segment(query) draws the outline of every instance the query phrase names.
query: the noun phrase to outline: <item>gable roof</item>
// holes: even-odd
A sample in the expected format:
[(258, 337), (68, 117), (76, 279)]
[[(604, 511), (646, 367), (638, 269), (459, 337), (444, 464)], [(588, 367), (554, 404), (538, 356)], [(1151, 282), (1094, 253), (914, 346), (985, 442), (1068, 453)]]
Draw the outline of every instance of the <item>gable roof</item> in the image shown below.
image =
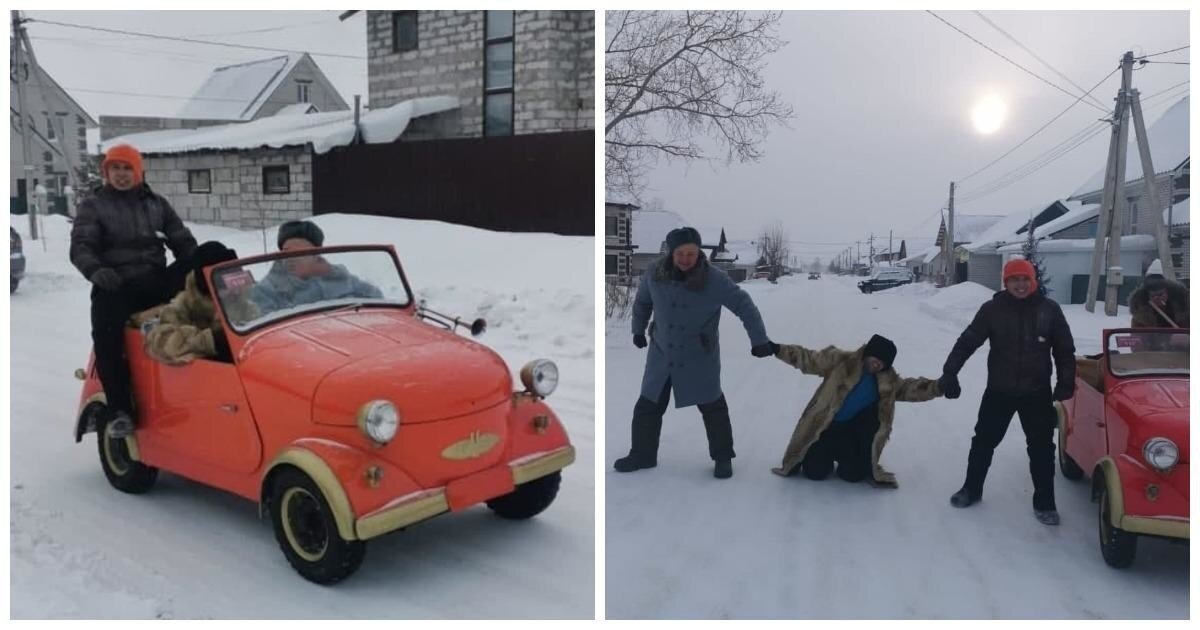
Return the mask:
[[(974, 241), (982, 234), (998, 222), (1005, 218), (1004, 215), (968, 215), (956, 214), (954, 218), (954, 243), (969, 243)], [(936, 241), (940, 243), (945, 231), (945, 219), (943, 218)]]
[(284, 55), (245, 63), (217, 67), (180, 111), (177, 117), (191, 119), (236, 120), (252, 120), (273, 92), (302, 59), (309, 58), (308, 53)]
[(669, 231), (687, 225), (684, 219), (679, 215), (671, 211), (663, 210), (654, 210), (634, 209), (631, 213), (631, 230), (630, 239), (634, 254), (658, 254)]
[[(90, 128), (95, 128), (99, 126), (96, 120), (63, 88), (57, 82), (44, 68), (39, 66), (41, 71), (40, 76), (48, 82), (49, 91), (54, 95), (58, 95), (66, 99), (68, 106), (76, 109), (85, 119), (85, 127)], [(16, 85), (16, 74), (10, 71), (10, 88), (12, 96), (10, 103), (10, 111), (16, 116), (17, 106), (15, 95)], [(31, 75), (27, 84), (28, 88), (35, 88), (37, 78)], [(30, 94), (27, 98), (34, 98)], [(32, 109), (32, 101), (30, 104)]]
[[(1146, 128), (1146, 133), (1150, 145), (1153, 165), (1157, 172), (1161, 173), (1173, 170), (1189, 158), (1189, 136), (1190, 132), (1189, 105), (1190, 96), (1185, 96), (1173, 105), (1157, 120)], [(1125, 179), (1127, 183), (1139, 180), (1142, 176), (1142, 166), (1136, 140), (1136, 135), (1131, 129), (1129, 138), (1126, 159)], [(1071, 199), (1079, 198), (1103, 189), (1105, 169), (1101, 168), (1077, 190), (1072, 194)]]
[[(1045, 226), (1070, 213), (1072, 209), (1083, 207), (1083, 203), (1076, 201), (1066, 202), (1057, 200), (1047, 205), (1040, 205), (1013, 213), (1003, 218), (978, 235), (975, 240), (961, 247), (970, 252), (975, 252), (1024, 240), (1027, 227), (1032, 217), (1035, 222), (1035, 235), (1049, 234), (1044, 230)], [(1036, 222), (1044, 216), (1052, 216), (1051, 220), (1044, 220), (1039, 226)]]

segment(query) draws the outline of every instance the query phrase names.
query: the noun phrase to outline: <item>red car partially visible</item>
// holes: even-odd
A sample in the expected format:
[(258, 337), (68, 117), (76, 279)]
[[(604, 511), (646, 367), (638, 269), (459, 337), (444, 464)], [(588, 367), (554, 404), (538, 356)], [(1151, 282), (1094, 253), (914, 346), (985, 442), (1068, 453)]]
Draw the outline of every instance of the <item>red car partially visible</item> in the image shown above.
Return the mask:
[(1189, 540), (1189, 474), (1190, 470), (1189, 423), (1189, 331), (1185, 329), (1138, 329), (1124, 328), (1103, 331), (1104, 352), (1096, 358), (1079, 358), (1075, 398), (1057, 404), (1059, 416), (1058, 458), (1062, 474), (1070, 480), (1091, 479), (1092, 500), (1099, 502), (1098, 523), (1101, 552), (1106, 563), (1115, 568), (1129, 567), (1134, 561), (1138, 536), (1150, 536), (1184, 542)]

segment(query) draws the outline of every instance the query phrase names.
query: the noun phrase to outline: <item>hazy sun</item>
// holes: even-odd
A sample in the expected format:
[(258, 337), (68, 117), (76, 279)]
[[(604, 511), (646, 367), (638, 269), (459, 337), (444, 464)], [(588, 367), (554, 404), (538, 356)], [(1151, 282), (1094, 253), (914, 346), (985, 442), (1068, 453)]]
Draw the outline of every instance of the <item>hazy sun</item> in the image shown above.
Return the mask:
[(971, 115), (973, 123), (977, 131), (982, 134), (989, 134), (998, 130), (1005, 121), (1007, 110), (1004, 102), (998, 97), (993, 95), (985, 97), (976, 102), (972, 109)]

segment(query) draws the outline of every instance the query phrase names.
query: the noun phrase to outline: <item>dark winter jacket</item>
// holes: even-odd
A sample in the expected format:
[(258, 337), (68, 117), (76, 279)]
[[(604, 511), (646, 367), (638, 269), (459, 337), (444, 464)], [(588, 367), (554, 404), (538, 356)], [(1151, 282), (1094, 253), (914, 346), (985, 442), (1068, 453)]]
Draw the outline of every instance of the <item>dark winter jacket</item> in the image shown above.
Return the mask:
[(95, 190), (94, 194), (80, 204), (71, 233), (70, 260), (87, 280), (100, 268), (107, 267), (116, 271), (126, 285), (134, 286), (146, 282), (155, 283), (161, 278), (166, 267), (164, 244), (169, 247), (177, 260), (188, 260), (197, 245), (196, 240), (184, 225), (167, 200), (151, 191), (148, 185), (143, 184), (127, 191), (119, 191), (107, 185)]
[(288, 271), (285, 259), (275, 262), (262, 282), (255, 285), (251, 291), (250, 298), (264, 314), (278, 310), (321, 301), (348, 297), (359, 298), (383, 298), (382, 294), (378, 288), (354, 276), (342, 265), (329, 265), (329, 272), (324, 275), (301, 278)]
[(1169, 292), (1166, 307), (1162, 309), (1180, 328), (1189, 328), (1189, 291), (1183, 284), (1163, 279), (1153, 279), (1147, 281), (1130, 296), (1129, 303), (1131, 318), (1131, 327), (1137, 328), (1156, 327), (1168, 328), (1173, 327), (1150, 305), (1149, 292), (1163, 287)]
[(1076, 367), (1072, 334), (1060, 306), (1054, 301), (1035, 292), (1024, 299), (1018, 299), (1001, 290), (981, 306), (971, 323), (958, 338), (943, 367), (943, 373), (957, 375), (970, 356), (986, 341), (990, 342), (987, 388), (1010, 395), (1030, 394), (1051, 389), (1051, 356), (1057, 371), (1058, 382), (1073, 387)]
[(719, 324), (722, 307), (728, 308), (741, 320), (753, 346), (768, 343), (768, 338), (759, 312), (748, 294), (734, 283), (723, 270), (710, 266), (702, 253), (697, 265), (686, 274), (680, 274), (667, 255), (645, 272), (640, 281), (633, 306), (632, 331), (634, 335), (646, 334), (648, 325), (650, 339), (640, 395), (657, 401), (668, 379), (672, 385), (676, 408), (711, 402), (721, 397)]

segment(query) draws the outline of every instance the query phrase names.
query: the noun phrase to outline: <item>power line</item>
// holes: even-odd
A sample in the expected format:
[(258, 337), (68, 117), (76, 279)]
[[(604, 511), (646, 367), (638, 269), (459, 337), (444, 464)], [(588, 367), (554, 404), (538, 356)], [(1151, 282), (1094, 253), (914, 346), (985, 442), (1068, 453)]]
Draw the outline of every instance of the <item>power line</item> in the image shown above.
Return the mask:
[(1168, 50), (1150, 54), (1144, 55), (1136, 59), (1142, 59), (1161, 55), (1182, 50), (1190, 48), (1190, 45), (1185, 45), (1180, 47)]
[(27, 18), (27, 22), (33, 22), (64, 27), (134, 36), (155, 39), (242, 49), (295, 54), (308, 54), (314, 56), (362, 60), (368, 57), (340, 54), (245, 45), (194, 39), (190, 38), (170, 36), (75, 24), (66, 23), (35, 18)]
[[(984, 21), (1038, 61), (1047, 68), (1069, 83), (1078, 90), (1083, 91), (1085, 90), (1064, 74), (1052, 66), (1038, 55), (1032, 50), (979, 11), (973, 12)], [(1099, 102), (1095, 97), (1091, 97), (1091, 101), (1095, 102), (1103, 107), (1105, 105)], [(1090, 91), (1084, 93), (1089, 96)]]
[(1141, 63), (1156, 63), (1160, 64), (1179, 65), (1190, 65), (1190, 62), (1176, 62), (1154, 61), (1144, 61)]
[(1089, 95), (1102, 84), (1120, 70), (1120, 66), (1118, 66), (1098, 82), (1089, 90), (1084, 95), (1079, 97), (1065, 109), (1052, 118), (1023, 140), (1000, 156), (965, 177), (955, 180), (960, 184), (990, 167), (1009, 155), (1028, 142), (1069, 111), (1085, 97)]
[[(1007, 57), (944, 19), (932, 11), (927, 10), (926, 12), (962, 35), (1018, 68), (1036, 78), (1065, 94), (1074, 97), (1073, 93), (1044, 78)], [(1107, 113), (1106, 109), (1091, 103), (1087, 103), (1091, 106)]]

